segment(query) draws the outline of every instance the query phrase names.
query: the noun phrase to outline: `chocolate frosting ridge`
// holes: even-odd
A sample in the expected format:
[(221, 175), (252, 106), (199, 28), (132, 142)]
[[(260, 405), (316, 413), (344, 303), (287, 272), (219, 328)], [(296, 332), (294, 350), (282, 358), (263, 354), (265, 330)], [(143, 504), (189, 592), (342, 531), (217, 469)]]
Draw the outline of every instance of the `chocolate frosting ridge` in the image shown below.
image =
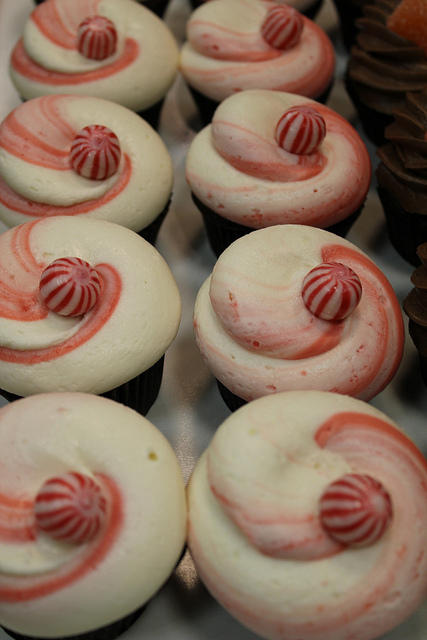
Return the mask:
[(414, 287), (409, 293), (403, 301), (403, 310), (409, 318), (409, 331), (412, 339), (418, 351), (423, 355), (427, 356), (427, 243), (423, 243), (417, 250), (417, 254), (422, 263), (421, 266), (417, 267), (413, 273), (411, 280)]
[(376, 174), (379, 185), (391, 193), (405, 210), (423, 215), (427, 213), (427, 142), (426, 138), (427, 128), (427, 88), (416, 94), (407, 94), (404, 104), (393, 110), (395, 121), (385, 129), (385, 137), (390, 142), (376, 150), (381, 162), (377, 169)]

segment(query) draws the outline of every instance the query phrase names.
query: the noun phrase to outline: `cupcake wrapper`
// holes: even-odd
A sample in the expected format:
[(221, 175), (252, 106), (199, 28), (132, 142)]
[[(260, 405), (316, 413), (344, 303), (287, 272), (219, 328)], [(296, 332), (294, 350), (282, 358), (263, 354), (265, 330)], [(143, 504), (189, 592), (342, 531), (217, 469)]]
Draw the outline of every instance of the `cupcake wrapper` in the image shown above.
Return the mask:
[[(104, 627), (81, 634), (69, 636), (59, 636), (54, 639), (56, 640), (113, 640), (118, 637), (130, 628), (142, 614), (146, 608), (146, 604), (129, 615)], [(5, 627), (1, 628), (10, 636), (16, 640), (44, 640), (46, 639), (36, 636), (28, 636), (20, 634)]]
[(234, 393), (233, 393), (218, 380), (216, 380), (220, 395), (228, 408), (233, 412), (248, 403)]
[[(202, 125), (204, 127), (211, 123), (214, 114), (216, 109), (220, 103), (204, 95), (189, 85), (187, 85), (197, 107)], [(316, 101), (325, 105), (331, 91), (333, 84), (333, 80), (323, 94), (316, 98)]]
[(365, 134), (371, 142), (377, 146), (382, 146), (387, 142), (384, 136), (384, 129), (395, 120), (392, 115), (379, 112), (371, 108), (361, 101), (357, 89), (357, 83), (353, 82), (347, 73), (344, 78), (346, 90), (357, 112), (361, 124)]
[[(103, 397), (113, 400), (139, 412), (141, 415), (145, 416), (154, 403), (159, 393), (163, 374), (164, 360), (164, 355), (157, 362), (144, 372), (127, 382), (114, 389), (99, 395)], [(12, 402), (22, 397), (0, 389), (0, 395), (4, 397), (8, 402)]]
[(377, 190), (384, 211), (389, 238), (391, 243), (400, 256), (410, 264), (414, 266), (419, 266), (421, 262), (416, 252), (418, 246), (427, 241), (427, 215), (407, 211), (400, 205), (396, 198), (378, 184)]
[(154, 246), (156, 242), (161, 226), (166, 216), (170, 206), (171, 200), (170, 198), (165, 207), (161, 213), (148, 225), (138, 233), (141, 237)]
[[(237, 223), (229, 220), (221, 216), (206, 206), (192, 193), (193, 201), (201, 213), (203, 218), (208, 238), (209, 244), (213, 252), (217, 257), (233, 242), (239, 238), (255, 230), (255, 229)], [(364, 205), (362, 204), (355, 212), (343, 220), (327, 228), (327, 230), (340, 236), (345, 237), (361, 213)]]
[(158, 129), (161, 113), (163, 106), (164, 102), (164, 98), (158, 102), (151, 106), (137, 113), (140, 117), (144, 119), (147, 123), (151, 125), (154, 130)]

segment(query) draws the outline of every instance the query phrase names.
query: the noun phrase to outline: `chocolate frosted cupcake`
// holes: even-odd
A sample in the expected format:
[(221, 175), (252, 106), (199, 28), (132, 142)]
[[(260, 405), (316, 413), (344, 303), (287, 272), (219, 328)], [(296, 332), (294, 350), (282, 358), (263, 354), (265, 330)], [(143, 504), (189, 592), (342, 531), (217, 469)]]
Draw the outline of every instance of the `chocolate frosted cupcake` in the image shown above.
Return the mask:
[(422, 264), (414, 272), (411, 278), (411, 281), (414, 287), (406, 297), (403, 302), (403, 310), (409, 318), (409, 332), (419, 355), (422, 376), (425, 384), (427, 387), (427, 243), (424, 243), (418, 247), (417, 254)]
[(427, 241), (427, 142), (425, 137), (427, 129), (427, 88), (420, 93), (408, 94), (403, 105), (394, 109), (395, 122), (386, 128), (385, 136), (389, 143), (376, 150), (381, 161), (376, 171), (379, 195), (385, 213), (390, 240), (400, 255), (411, 264), (417, 266), (420, 262), (416, 248), (422, 243)]
[(347, 71), (347, 90), (357, 110), (363, 127), (367, 136), (375, 145), (384, 144), (384, 128), (393, 121), (393, 109), (403, 103), (407, 92), (421, 91), (427, 84), (427, 61), (425, 53), (418, 45), (390, 30), (387, 24), (388, 19), (399, 4), (399, 0), (377, 0), (372, 4), (365, 5), (364, 17), (356, 22), (361, 29), (356, 40), (356, 45), (352, 48)]

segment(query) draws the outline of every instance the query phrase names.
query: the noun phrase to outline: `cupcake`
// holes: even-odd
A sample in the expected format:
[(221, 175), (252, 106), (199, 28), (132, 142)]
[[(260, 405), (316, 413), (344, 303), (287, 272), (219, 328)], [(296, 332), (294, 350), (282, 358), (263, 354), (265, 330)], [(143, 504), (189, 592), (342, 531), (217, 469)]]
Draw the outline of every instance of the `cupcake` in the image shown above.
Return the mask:
[(354, 104), (366, 135), (377, 146), (384, 144), (384, 128), (393, 122), (393, 109), (404, 102), (406, 93), (422, 90), (427, 84), (427, 61), (425, 52), (414, 42), (399, 34), (398, 20), (393, 16), (399, 5), (399, 0), (376, 0), (363, 8), (364, 18), (357, 21), (360, 29), (355, 45), (352, 49), (347, 70), (346, 84), (348, 92)]
[(179, 326), (181, 306), (177, 285), (166, 263), (155, 248), (129, 229), (106, 221), (67, 217), (55, 217), (37, 220), (20, 225), (0, 235), (1, 276), (0, 319), (0, 384), (7, 399), (46, 392), (73, 391), (107, 395), (145, 414), (157, 398), (162, 376), (164, 354), (174, 339)]
[[(162, 17), (166, 11), (167, 7), (169, 3), (169, 0), (136, 0), (159, 16)], [(38, 5), (46, 0), (34, 0), (35, 4)]]
[(124, 632), (141, 613), (144, 606), (168, 579), (179, 560), (185, 543), (187, 514), (184, 484), (178, 461), (168, 441), (150, 422), (135, 412), (110, 400), (80, 393), (48, 393), (22, 399), (0, 410), (0, 472), (2, 492), (1, 530), (2, 534), (0, 581), (0, 625), (11, 636), (17, 638), (72, 638), (110, 640)]
[(418, 352), (422, 377), (425, 384), (427, 387), (427, 242), (418, 247), (417, 252), (421, 265), (417, 267), (412, 276), (411, 281), (414, 287), (405, 298), (403, 301), (403, 309), (409, 319), (409, 323), (408, 327), (410, 335)]
[(216, 431), (210, 444), (197, 463), (188, 485), (189, 515), (188, 544), (199, 575), (214, 598), (237, 620), (263, 638), (271, 640), (339, 640), (346, 638), (373, 640), (397, 626), (419, 608), (427, 594), (427, 556), (425, 552), (425, 533), (427, 526), (427, 463), (422, 453), (397, 425), (382, 412), (356, 399), (325, 392), (302, 391), (284, 393), (256, 400), (230, 416)]
[(178, 51), (174, 37), (165, 23), (152, 12), (133, 0), (47, 0), (34, 9), (24, 27), (23, 35), (14, 48), (10, 59), (10, 72), (12, 81), (20, 96), (25, 100), (49, 94), (81, 94), (95, 96), (116, 102), (138, 113), (155, 127), (158, 120), (163, 100), (177, 75)]
[[(280, 5), (283, 4), (289, 5), (294, 7), (301, 13), (312, 19), (313, 19), (323, 5), (323, 0), (274, 0), (276, 4)], [(190, 4), (193, 10), (197, 8), (210, 0), (190, 0)]]
[(0, 220), (9, 227), (31, 220), (61, 215), (99, 218), (120, 224), (140, 233), (147, 240), (154, 243), (168, 208), (173, 184), (173, 169), (169, 152), (158, 134), (142, 119), (125, 107), (103, 99), (86, 96), (53, 95), (32, 99), (13, 110), (0, 125)]
[(282, 225), (255, 231), (235, 241), (223, 252), (197, 295), (194, 313), (194, 328), (197, 344), (207, 367), (219, 382), (222, 395), (231, 410), (258, 397), (290, 390), (311, 390), (332, 391), (368, 400), (383, 390), (393, 377), (401, 361), (404, 339), (403, 319), (398, 300), (389, 282), (368, 256), (351, 243), (327, 231), (302, 225)]
[(420, 244), (427, 241), (427, 143), (425, 135), (427, 127), (427, 86), (422, 92), (407, 95), (403, 105), (394, 109), (394, 122), (385, 129), (387, 144), (376, 150), (380, 160), (376, 173), (378, 192), (384, 211), (387, 224), (388, 234), (393, 245), (401, 257), (414, 266), (421, 264), (416, 250)]
[(262, 0), (211, 0), (192, 13), (187, 24), (187, 41), (181, 49), (180, 60), (180, 69), (197, 102), (202, 120), (205, 124), (209, 123), (218, 104), (233, 94), (247, 89), (264, 89), (290, 92), (321, 101), (326, 99), (333, 81), (335, 61), (333, 45), (323, 30), (292, 7)]
[(189, 148), (186, 163), (186, 177), (195, 202), (202, 213), (212, 249), (217, 256), (234, 240), (255, 229), (281, 224), (294, 223), (326, 228), (340, 235), (346, 234), (362, 209), (371, 182), (371, 164), (367, 149), (355, 130), (346, 120), (326, 106), (298, 95), (275, 91), (254, 90), (238, 93), (228, 98), (217, 108), (212, 123), (196, 135)]

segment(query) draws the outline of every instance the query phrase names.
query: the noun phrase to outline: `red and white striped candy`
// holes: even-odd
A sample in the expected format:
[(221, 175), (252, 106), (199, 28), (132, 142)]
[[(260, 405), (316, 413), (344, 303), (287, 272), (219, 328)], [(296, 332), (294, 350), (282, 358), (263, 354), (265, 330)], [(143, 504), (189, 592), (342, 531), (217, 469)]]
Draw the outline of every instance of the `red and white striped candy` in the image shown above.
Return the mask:
[(101, 285), (99, 277), (95, 269), (86, 261), (76, 257), (64, 257), (54, 261), (43, 271), (39, 285), (41, 298), (50, 310), (60, 315), (67, 316), (75, 316), (82, 315), (94, 307), (100, 297)]
[(349, 546), (367, 546), (375, 543), (382, 537), (392, 518), (392, 503), (389, 495), (382, 485), (375, 479), (368, 475), (358, 474), (347, 474), (329, 485), (321, 497), (320, 502), (320, 519), (323, 527), (331, 538), (340, 543)]
[(70, 163), (72, 168), (80, 175), (86, 178), (94, 180), (104, 180), (115, 173), (119, 165), (121, 154), (120, 143), (115, 133), (106, 126), (93, 124), (85, 127), (76, 135), (72, 143), (70, 153)]
[(295, 106), (290, 108), (283, 114), (278, 123), (276, 129), (276, 138), (278, 145), (288, 152), (300, 155), (307, 155), (317, 150), (325, 137), (326, 133), (326, 124), (324, 119), (320, 113), (312, 107), (306, 106)]
[(117, 42), (117, 32), (114, 23), (104, 16), (97, 15), (86, 18), (79, 26), (77, 33), (77, 44), (79, 52), (88, 59), (103, 60), (115, 53)]
[(359, 303), (362, 295), (362, 287), (359, 277), (350, 267), (336, 262), (322, 263), (310, 271), (304, 279), (302, 289), (302, 297), (307, 308), (315, 316), (325, 320), (340, 320), (352, 313)]
[(295, 8), (286, 5), (282, 5), (271, 8), (268, 12), (261, 26), (261, 33), (265, 41), (274, 48), (285, 50), (294, 47), (299, 41), (304, 24), (302, 16)]
[(91, 540), (101, 529), (106, 519), (107, 507), (107, 502), (99, 486), (91, 477), (75, 472), (70, 472), (63, 475), (49, 479), (40, 489), (35, 499), (34, 510), (37, 527), (46, 534), (55, 539), (66, 542), (81, 543)]

